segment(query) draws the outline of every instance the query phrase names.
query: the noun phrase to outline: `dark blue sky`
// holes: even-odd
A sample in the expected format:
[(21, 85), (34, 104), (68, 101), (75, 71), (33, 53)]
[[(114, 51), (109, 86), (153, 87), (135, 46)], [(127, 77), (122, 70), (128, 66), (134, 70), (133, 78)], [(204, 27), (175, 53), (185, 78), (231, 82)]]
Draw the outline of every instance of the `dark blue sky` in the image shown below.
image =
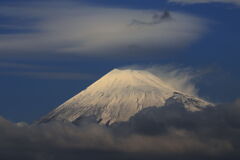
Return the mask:
[[(184, 67), (189, 67), (197, 71), (210, 71), (196, 80), (196, 84), (199, 91), (199, 95), (214, 102), (225, 102), (232, 101), (239, 98), (240, 82), (239, 64), (240, 40), (240, 23), (239, 19), (240, 15), (240, 6), (235, 4), (221, 3), (211, 3), (187, 5), (156, 0), (124, 0), (120, 1), (98, 0), (90, 0), (87, 5), (101, 7), (119, 8), (149, 10), (166, 10), (184, 13), (194, 16), (200, 17), (208, 21), (208, 29), (199, 39), (180, 49), (166, 56), (156, 53), (147, 55), (144, 52), (140, 59), (126, 56), (96, 56), (69, 54), (51, 54), (52, 50), (48, 50), (49, 54), (43, 54), (40, 47), (36, 46), (29, 54), (17, 49), (13, 51), (3, 48), (2, 51), (0, 43), (0, 52), (0, 115), (1, 115), (13, 121), (25, 121), (30, 122), (35, 120), (42, 116), (89, 85), (107, 72), (114, 68), (129, 65), (162, 65), (169, 64)], [(0, 12), (0, 40), (4, 39), (4, 35), (14, 35), (26, 33), (39, 32), (32, 26), (39, 21), (38, 17), (10, 16)], [(28, 0), (10, 0), (0, 0), (1, 7), (15, 7), (32, 5), (36, 5), (38, 1)], [(59, 7), (55, 1), (53, 5), (48, 2), (44, 5), (53, 8)], [(75, 5), (81, 6), (83, 2), (76, 1)], [(10, 50), (16, 46), (10, 44)], [(158, 52), (158, 50), (154, 50), (151, 52)], [(176, 41), (182, 41), (180, 38)], [(79, 74), (83, 75), (83, 79)], [(42, 74), (35, 74), (40, 72)]]

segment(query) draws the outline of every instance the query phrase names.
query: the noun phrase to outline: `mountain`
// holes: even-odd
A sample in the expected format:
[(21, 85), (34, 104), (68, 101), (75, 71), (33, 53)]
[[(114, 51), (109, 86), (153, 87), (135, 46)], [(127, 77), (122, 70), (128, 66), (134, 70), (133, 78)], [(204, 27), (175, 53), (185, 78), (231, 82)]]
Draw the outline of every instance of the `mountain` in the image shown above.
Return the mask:
[(193, 112), (202, 110), (208, 106), (213, 106), (212, 104), (199, 98), (183, 93), (175, 89), (155, 75), (147, 71), (141, 70), (121, 69), (114, 69), (91, 85), (87, 88), (58, 107), (40, 120), (39, 123), (44, 123), (56, 120), (74, 122), (89, 118), (95, 120), (97, 123), (105, 125), (110, 125), (116, 122), (123, 122), (127, 121), (138, 112), (148, 107), (156, 106), (157, 107), (161, 107), (173, 104), (183, 104), (186, 110)]

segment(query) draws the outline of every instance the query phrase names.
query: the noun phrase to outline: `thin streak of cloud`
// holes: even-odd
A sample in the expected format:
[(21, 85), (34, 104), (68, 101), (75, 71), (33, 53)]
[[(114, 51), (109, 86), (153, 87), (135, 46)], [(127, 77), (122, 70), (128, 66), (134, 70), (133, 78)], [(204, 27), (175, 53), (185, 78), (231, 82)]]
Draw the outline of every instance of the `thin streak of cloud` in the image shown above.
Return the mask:
[(27, 77), (37, 79), (50, 79), (67, 80), (89, 80), (96, 79), (97, 76), (95, 75), (83, 73), (79, 73), (63, 72), (41, 72), (33, 71), (35, 72), (24, 71), (20, 71), (18, 72), (14, 71), (12, 72), (0, 72), (0, 75), (4, 76), (8, 75), (7, 76)]
[(36, 65), (21, 63), (5, 62), (0, 62), (0, 68), (15, 69), (32, 69), (30, 70), (35, 69), (35, 70), (38, 69), (46, 69), (50, 68), (46, 66)]

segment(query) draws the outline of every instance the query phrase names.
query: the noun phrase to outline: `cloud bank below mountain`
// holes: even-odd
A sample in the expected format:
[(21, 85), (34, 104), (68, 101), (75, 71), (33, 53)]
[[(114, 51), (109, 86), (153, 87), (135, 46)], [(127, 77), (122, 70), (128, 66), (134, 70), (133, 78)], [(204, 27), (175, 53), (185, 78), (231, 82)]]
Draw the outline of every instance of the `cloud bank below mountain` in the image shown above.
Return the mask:
[(148, 114), (145, 112), (145, 119), (142, 121), (137, 120), (136, 123), (129, 121), (130, 125), (125, 125), (114, 128), (101, 127), (94, 124), (84, 124), (77, 126), (67, 123), (52, 123), (35, 126), (22, 123), (14, 124), (0, 117), (0, 155), (1, 159), (8, 160), (20, 159), (45, 160), (57, 159), (59, 160), (68, 158), (72, 159), (76, 158), (101, 159), (150, 159), (157, 159), (161, 158), (168, 159), (175, 159), (179, 157), (186, 159), (238, 159), (239, 157), (239, 145), (240, 143), (238, 138), (240, 133), (239, 112), (240, 105), (239, 100), (231, 104), (226, 104), (220, 105), (213, 109), (197, 113), (187, 112), (183, 110), (178, 106), (159, 108), (161, 111), (152, 110), (155, 115), (163, 114), (164, 118), (155, 119), (152, 113)]

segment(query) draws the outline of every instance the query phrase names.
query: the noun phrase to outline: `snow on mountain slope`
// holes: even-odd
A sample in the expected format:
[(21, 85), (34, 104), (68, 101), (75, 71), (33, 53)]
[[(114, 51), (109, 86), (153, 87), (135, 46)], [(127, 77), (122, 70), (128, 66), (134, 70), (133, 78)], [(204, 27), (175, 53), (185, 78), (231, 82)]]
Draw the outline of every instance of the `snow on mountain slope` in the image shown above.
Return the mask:
[(44, 117), (38, 122), (43, 123), (54, 120), (68, 121), (73, 122), (78, 120), (81, 118), (94, 116), (99, 124), (105, 124), (109, 125), (116, 122), (127, 121), (129, 120), (129, 118), (137, 113), (141, 110), (147, 107), (155, 106), (159, 107), (176, 102), (183, 103), (186, 109), (190, 111), (198, 111), (207, 106), (211, 106), (211, 104), (203, 100), (193, 96), (189, 96), (176, 90), (160, 79), (160, 78), (149, 72), (141, 70), (133, 70), (127, 69), (123, 70), (115, 69), (110, 72), (94, 83), (86, 89), (64, 103)]
[(193, 112), (196, 111), (200, 111), (204, 108), (209, 106), (213, 106), (214, 105), (210, 103), (196, 97), (188, 95), (178, 92), (175, 92), (174, 91), (173, 96), (172, 96), (166, 100), (165, 105), (165, 106), (177, 104), (183, 104), (185, 108), (186, 109)]

